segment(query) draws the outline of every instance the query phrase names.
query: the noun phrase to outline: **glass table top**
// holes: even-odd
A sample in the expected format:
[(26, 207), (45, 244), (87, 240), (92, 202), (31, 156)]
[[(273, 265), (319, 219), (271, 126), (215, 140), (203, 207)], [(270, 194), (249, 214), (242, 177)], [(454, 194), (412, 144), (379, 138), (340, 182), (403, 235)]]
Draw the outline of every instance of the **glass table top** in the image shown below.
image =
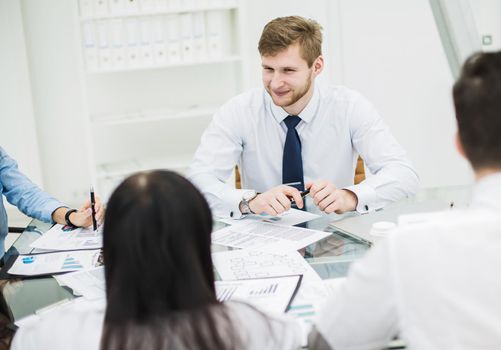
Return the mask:
[[(307, 207), (310, 212), (321, 215), (320, 217), (299, 226), (332, 233), (329, 236), (298, 251), (318, 274), (323, 279), (337, 278), (346, 276), (351, 263), (364, 255), (370, 247), (368, 243), (358, 238), (356, 232), (347, 232), (342, 223), (355, 217), (362, 223), (371, 221), (378, 214), (372, 213), (362, 215), (353, 212), (340, 215), (334, 213), (327, 215), (319, 212), (313, 204), (307, 202)], [(69, 289), (59, 286), (53, 277), (41, 277), (40, 278), (18, 279), (11, 279), (4, 283), (2, 294), (7, 313), (13, 322), (32, 314), (37, 310), (65, 299), (73, 299), (73, 295)], [(466, 186), (423, 189), (414, 197), (390, 205), (383, 209), (390, 213), (395, 213), (395, 222), (401, 207), (403, 212), (410, 204), (418, 203), (423, 209), (429, 208), (433, 210), (449, 208), (452, 202), (454, 207), (467, 207), (471, 196), (471, 186)], [(50, 224), (44, 223), (34, 219), (6, 253), (5, 257), (7, 262), (20, 254), (30, 254), (32, 249), (29, 245), (52, 226)], [(214, 229), (215, 231), (228, 225), (215, 220)], [(233, 248), (214, 245), (213, 251), (229, 250)]]

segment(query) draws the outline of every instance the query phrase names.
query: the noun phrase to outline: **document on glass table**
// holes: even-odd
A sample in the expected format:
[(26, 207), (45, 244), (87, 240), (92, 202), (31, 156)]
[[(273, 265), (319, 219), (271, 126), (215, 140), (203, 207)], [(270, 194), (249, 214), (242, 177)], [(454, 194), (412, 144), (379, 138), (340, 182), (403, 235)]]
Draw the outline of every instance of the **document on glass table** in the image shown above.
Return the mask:
[(295, 276), (287, 276), (272, 278), (266, 278), (231, 281), (216, 281), (215, 284), (217, 299), (222, 302), (230, 300), (244, 301), (256, 307), (265, 312), (277, 314), (283, 314), (289, 306), (300, 285), (302, 277), (300, 274)]
[(303, 275), (303, 282), (316, 281), (321, 281), (320, 277), (315, 271), (297, 251), (291, 251), (283, 253), (271, 253), (258, 251), (244, 250), (233, 250), (229, 251), (217, 252), (212, 254), (214, 265), (222, 280), (236, 280), (256, 278), (275, 277), (295, 275)]
[(100, 227), (97, 231), (87, 228), (72, 228), (68, 226), (64, 226), (59, 224), (56, 224), (39, 238), (30, 244), (31, 247), (39, 249), (50, 250), (67, 250), (90, 249), (102, 248), (102, 230)]
[(217, 219), (217, 220), (225, 223), (231, 225), (237, 224), (243, 221), (257, 221), (261, 222), (274, 223), (282, 225), (287, 225), (292, 226), (318, 218), (320, 215), (315, 214), (301, 210), (291, 208), (291, 209), (283, 213), (276, 216), (272, 216), (267, 214), (254, 214), (248, 215), (241, 219)]
[(9, 274), (31, 276), (66, 272), (89, 269), (97, 266), (100, 253), (100, 249), (95, 250), (70, 251), (62, 252), (58, 252), (43, 254), (19, 255), (14, 263), (8, 272)]
[(258, 250), (272, 252), (282, 252), (298, 250), (322, 239), (330, 235), (329, 232), (308, 229), (291, 226), (286, 226), (260, 222), (253, 222), (248, 221), (226, 227), (212, 233), (212, 243), (236, 248)]
[(55, 275), (53, 276), (61, 286), (66, 286), (72, 289), (74, 295), (81, 296), (90, 300), (105, 298), (105, 288), (104, 265), (93, 269), (74, 272), (62, 275)]
[(297, 319), (302, 329), (302, 345), (306, 347), (308, 335), (316, 319), (319, 310), (330, 295), (333, 295), (344, 282), (347, 278), (337, 278), (335, 279), (322, 280), (320, 281), (306, 282), (302, 284), (296, 296), (287, 311), (288, 314)]

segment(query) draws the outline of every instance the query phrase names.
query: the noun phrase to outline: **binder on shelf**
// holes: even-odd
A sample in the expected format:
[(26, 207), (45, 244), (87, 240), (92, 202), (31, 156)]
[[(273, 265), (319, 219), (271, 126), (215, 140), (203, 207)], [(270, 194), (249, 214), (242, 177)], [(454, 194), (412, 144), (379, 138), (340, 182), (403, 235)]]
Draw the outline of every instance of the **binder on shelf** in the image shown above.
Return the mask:
[(150, 18), (142, 18), (140, 21), (140, 34), (141, 38), (140, 42), (140, 46), (142, 62), (142, 66), (148, 67), (153, 65), (153, 57), (152, 34)]
[(126, 65), (125, 54), (125, 50), (123, 44), (124, 43), (123, 36), (123, 24), (121, 19), (113, 19), (108, 22), (110, 26), (111, 38), (111, 46), (112, 56), (111, 54), (112, 64), (113, 68), (118, 69), (124, 68)]
[(92, 18), (94, 13), (93, 10), (93, 1), (95, 0), (79, 0), (79, 8), (80, 16), (85, 19), (88, 18)]
[(159, 12), (166, 11), (168, 9), (167, 2), (169, 0), (155, 0), (156, 2), (156, 10)]
[(108, 70), (112, 68), (111, 54), (111, 50), (109, 45), (108, 26), (107, 21), (96, 21), (97, 28), (97, 32), (99, 53), (99, 66), (101, 70)]
[(182, 60), (185, 62), (189, 62), (193, 61), (195, 56), (194, 53), (193, 27), (193, 15), (190, 13), (183, 13), (180, 15), (181, 29), (181, 34), (182, 56)]
[(125, 0), (124, 7), (124, 13), (127, 14), (131, 15), (138, 14), (140, 13), (139, 8), (140, 10), (139, 4), (139, 0)]
[(193, 13), (193, 41), (194, 55), (198, 60), (202, 60), (206, 59), (207, 50), (206, 45), (205, 17), (203, 12)]
[(111, 15), (117, 16), (122, 15), (126, 13), (125, 11), (126, 1), (128, 0), (109, 0), (109, 10)]
[(93, 8), (94, 16), (97, 17), (104, 17), (108, 15), (109, 15), (108, 2), (108, 0), (94, 0)]
[(157, 11), (156, 4), (157, 6), (157, 0), (140, 0), (140, 8), (142, 13), (152, 13), (156, 11)]
[(181, 10), (182, 6), (181, 0), (167, 0), (167, 9), (170, 11), (177, 11)]
[(209, 57), (214, 58), (221, 58), (223, 55), (223, 39), (224, 23), (227, 18), (227, 13), (224, 11), (217, 10), (215, 11), (208, 11), (206, 16), (207, 22), (207, 50)]
[(87, 71), (91, 72), (96, 71), (99, 69), (98, 55), (98, 51), (97, 46), (95, 40), (95, 36), (93, 23), (90, 21), (85, 21), (82, 26), (83, 44), (84, 58)]
[(125, 20), (125, 25), (126, 49), (125, 47), (127, 66), (133, 68), (140, 67), (142, 62), (140, 49), (139, 42), (139, 27), (138, 20), (134, 18), (130, 18)]
[(154, 60), (155, 64), (160, 65), (165, 65), (168, 61), (167, 50), (165, 36), (165, 28), (163, 24), (163, 20), (162, 17), (152, 17), (151, 20), (152, 35), (153, 47), (153, 52)]
[(180, 26), (179, 21), (179, 16), (177, 15), (165, 16), (165, 22), (167, 38), (168, 61), (171, 63), (177, 63), (181, 61), (181, 39), (179, 27)]

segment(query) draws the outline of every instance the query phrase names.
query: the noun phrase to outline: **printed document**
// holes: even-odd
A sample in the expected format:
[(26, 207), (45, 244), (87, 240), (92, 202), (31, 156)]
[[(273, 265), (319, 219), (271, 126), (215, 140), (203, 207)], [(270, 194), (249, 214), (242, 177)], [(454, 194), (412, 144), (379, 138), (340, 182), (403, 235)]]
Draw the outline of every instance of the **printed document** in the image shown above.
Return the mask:
[(31, 276), (73, 271), (89, 269), (97, 266), (100, 253), (100, 249), (96, 250), (89, 250), (75, 251), (57, 252), (44, 254), (26, 255), (19, 255), (13, 265), (8, 272), (10, 274)]
[(320, 308), (330, 295), (334, 294), (337, 289), (343, 284), (346, 278), (337, 278), (333, 279), (324, 280), (313, 282), (307, 282), (302, 284), (287, 313), (297, 319), (302, 329), (302, 345), (306, 346), (307, 342), (307, 338), (312, 326), (316, 320), (316, 317)]
[(248, 215), (241, 219), (217, 219), (217, 220), (225, 223), (231, 225), (237, 224), (243, 221), (255, 221), (271, 223), (276, 223), (276, 224), (292, 226), (318, 218), (320, 215), (315, 214), (301, 210), (291, 208), (291, 209), (283, 213), (276, 216), (272, 216), (267, 214), (254, 214)]
[(292, 251), (281, 253), (274, 253), (246, 250), (233, 250), (229, 251), (217, 252), (212, 254), (214, 265), (222, 280), (236, 280), (256, 278), (274, 277), (294, 275), (303, 275), (303, 282), (316, 281), (321, 281), (320, 277), (297, 251)]
[(233, 281), (215, 281), (217, 299), (222, 302), (230, 300), (237, 300), (246, 302), (256, 307), (265, 312), (277, 314), (284, 314), (300, 284), (301, 276), (286, 276), (282, 277)]
[(61, 286), (66, 286), (72, 289), (74, 295), (81, 296), (90, 300), (105, 298), (105, 287), (104, 266), (99, 266), (101, 267), (93, 268), (88, 270), (78, 271), (62, 275), (57, 275), (53, 276)]
[(227, 227), (212, 233), (212, 243), (236, 248), (275, 252), (282, 252), (298, 250), (322, 239), (330, 235), (330, 233), (321, 231), (302, 228), (292, 226), (288, 226), (259, 222), (246, 221)]
[(67, 250), (90, 249), (102, 248), (102, 230), (100, 227), (97, 231), (87, 228), (72, 228), (68, 226), (64, 226), (59, 224), (56, 224), (39, 238), (30, 244), (31, 247), (39, 249), (52, 250)]

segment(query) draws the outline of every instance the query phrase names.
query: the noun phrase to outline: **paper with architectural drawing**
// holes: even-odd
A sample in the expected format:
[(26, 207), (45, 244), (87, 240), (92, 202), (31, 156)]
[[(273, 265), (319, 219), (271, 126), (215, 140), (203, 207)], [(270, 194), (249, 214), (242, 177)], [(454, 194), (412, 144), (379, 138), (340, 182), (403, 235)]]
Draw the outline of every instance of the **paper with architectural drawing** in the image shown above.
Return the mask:
[(321, 281), (320, 277), (297, 251), (292, 251), (281, 253), (274, 253), (246, 250), (234, 250), (212, 253), (214, 265), (222, 280), (235, 280), (257, 278), (286, 276), (291, 275), (303, 275), (303, 283), (310, 281)]

